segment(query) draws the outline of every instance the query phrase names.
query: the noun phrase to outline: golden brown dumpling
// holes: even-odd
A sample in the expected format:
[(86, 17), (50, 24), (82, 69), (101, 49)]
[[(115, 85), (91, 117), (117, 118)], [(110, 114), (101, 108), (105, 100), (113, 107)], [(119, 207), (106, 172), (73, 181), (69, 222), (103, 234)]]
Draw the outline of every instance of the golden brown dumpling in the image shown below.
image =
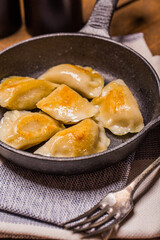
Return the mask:
[(129, 132), (133, 133), (141, 131), (144, 126), (143, 119), (142, 115), (140, 111), (136, 100), (127, 86), (124, 82), (124, 81), (119, 79), (111, 82), (103, 88), (101, 96), (97, 98), (93, 99), (92, 103), (98, 106), (99, 106), (99, 112), (96, 116), (97, 121), (101, 121), (104, 127), (109, 129), (113, 134), (119, 135), (123, 135), (128, 133)]
[(66, 124), (69, 124), (76, 123), (83, 119), (92, 117), (93, 116), (97, 113), (98, 109), (91, 103), (86, 99), (81, 96), (76, 92), (69, 87), (63, 84), (64, 85), (61, 85), (45, 98), (41, 100), (37, 103), (37, 107), (51, 116), (56, 119), (61, 121)]
[(15, 110), (13, 111), (9, 111), (5, 113), (3, 118), (1, 119), (0, 126), (0, 140), (13, 147), (17, 149), (26, 149), (36, 145), (44, 141), (49, 139), (51, 137), (56, 133), (64, 128), (65, 127), (61, 124), (60, 124), (55, 120), (48, 116), (42, 113), (34, 113), (27, 111), (19, 111)]
[(61, 84), (65, 84), (82, 94), (84, 96), (88, 98), (92, 98), (97, 97), (101, 94), (102, 89), (104, 85), (104, 80), (102, 76), (97, 72), (91, 68), (89, 67), (84, 67), (68, 64), (60, 64), (62, 65), (58, 65), (51, 68), (38, 78)]
[(107, 149), (110, 143), (110, 141), (106, 136), (104, 128), (91, 119), (86, 119), (71, 127), (61, 131), (57, 133), (47, 142), (41, 147), (37, 150), (36, 149), (35, 154), (46, 155), (44, 156), (63, 157), (74, 157), (87, 155), (97, 153), (103, 151)]
[(36, 108), (36, 104), (39, 100), (48, 95), (57, 87), (57, 84), (52, 83), (47, 81), (39, 80), (34, 79), (29, 77), (21, 77), (13, 76), (3, 80), (0, 85), (0, 106), (13, 110), (30, 110)]

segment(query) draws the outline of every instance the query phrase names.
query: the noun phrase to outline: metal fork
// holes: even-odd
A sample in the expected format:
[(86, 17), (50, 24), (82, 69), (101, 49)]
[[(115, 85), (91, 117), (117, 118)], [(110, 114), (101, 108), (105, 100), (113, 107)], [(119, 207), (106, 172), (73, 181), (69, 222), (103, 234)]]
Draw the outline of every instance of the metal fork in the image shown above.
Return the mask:
[(133, 196), (135, 192), (139, 186), (152, 171), (160, 165), (160, 157), (159, 157), (150, 165), (125, 188), (117, 192), (112, 192), (110, 193), (105, 197), (96, 205), (91, 209), (85, 213), (63, 224), (63, 226), (67, 229), (71, 230), (76, 233), (80, 233), (83, 234), (83, 238), (94, 236), (108, 231), (112, 229), (115, 225), (122, 221), (129, 213), (133, 208)]

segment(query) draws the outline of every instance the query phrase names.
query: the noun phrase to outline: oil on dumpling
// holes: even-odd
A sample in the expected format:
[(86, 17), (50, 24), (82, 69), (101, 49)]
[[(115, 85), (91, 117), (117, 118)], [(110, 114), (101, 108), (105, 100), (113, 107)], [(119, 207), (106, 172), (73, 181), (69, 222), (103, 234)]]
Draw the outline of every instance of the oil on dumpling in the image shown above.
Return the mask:
[(22, 149), (24, 150), (40, 143), (47, 140), (60, 130), (64, 129), (64, 126), (57, 121), (46, 115), (45, 114), (36, 112), (34, 113), (27, 111), (19, 111), (15, 110), (13, 111), (9, 111), (5, 113), (3, 118), (1, 119), (0, 126), (0, 140), (13, 147), (17, 149)]
[(124, 82), (124, 81), (119, 79), (111, 82), (103, 88), (101, 96), (92, 100), (92, 103), (98, 106), (99, 106), (99, 112), (96, 116), (97, 120), (102, 122), (103, 126), (111, 131), (113, 134), (118, 135), (123, 135), (129, 133), (127, 132), (133, 133), (141, 131), (144, 126), (143, 119), (142, 115), (140, 111), (136, 100), (127, 86)]
[(97, 124), (94, 120), (90, 119), (86, 119), (73, 126), (61, 131), (57, 133), (47, 142), (33, 153), (53, 157), (72, 157), (83, 156), (92, 154), (104, 151), (109, 147), (110, 141), (106, 136), (104, 128), (100, 125)]
[(85, 97), (90, 98), (98, 97), (101, 93), (102, 89), (104, 85), (104, 80), (102, 76), (97, 72), (91, 68), (89, 67), (83, 67), (75, 65), (67, 64), (61, 64), (51, 68), (38, 78), (61, 84), (65, 84), (77, 91)]
[(45, 98), (41, 100), (37, 103), (37, 107), (51, 116), (56, 119), (61, 121), (66, 124), (69, 124), (76, 123), (83, 119), (92, 117), (93, 116), (98, 112), (98, 108), (91, 103), (85, 98), (84, 98), (76, 92), (69, 87), (63, 84), (62, 84), (49, 95)]
[(57, 87), (57, 84), (52, 83), (47, 81), (32, 79), (34, 78), (26, 77), (13, 76), (3, 80), (0, 85), (0, 106), (7, 108), (11, 110), (30, 110), (36, 108), (36, 104), (39, 100), (48, 95)]

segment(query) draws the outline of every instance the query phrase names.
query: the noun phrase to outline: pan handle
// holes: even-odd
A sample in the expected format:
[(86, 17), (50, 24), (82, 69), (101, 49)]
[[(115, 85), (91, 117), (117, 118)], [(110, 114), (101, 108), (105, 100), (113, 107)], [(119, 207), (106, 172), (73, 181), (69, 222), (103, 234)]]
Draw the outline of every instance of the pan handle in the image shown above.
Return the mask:
[(96, 35), (105, 37), (110, 38), (109, 31), (110, 24), (114, 10), (118, 1), (119, 0), (97, 0), (97, 2), (88, 21), (84, 27), (80, 30), (80, 32), (88, 34)]

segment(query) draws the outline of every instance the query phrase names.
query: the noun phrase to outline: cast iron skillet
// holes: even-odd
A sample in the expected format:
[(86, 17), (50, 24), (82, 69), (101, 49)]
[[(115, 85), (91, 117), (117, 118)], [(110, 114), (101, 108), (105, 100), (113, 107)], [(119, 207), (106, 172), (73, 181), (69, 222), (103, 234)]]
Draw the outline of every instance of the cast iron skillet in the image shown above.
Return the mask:
[[(143, 130), (136, 134), (128, 134), (122, 137), (113, 136), (108, 130), (107, 135), (111, 140), (111, 144), (108, 150), (97, 154), (87, 156), (72, 158), (62, 158), (46, 157), (38, 155), (34, 155), (30, 152), (17, 150), (1, 142), (0, 145), (0, 151), (1, 155), (13, 162), (29, 169), (63, 175), (76, 174), (93, 171), (115, 163), (123, 159), (131, 153), (138, 145), (149, 130), (160, 122), (160, 91), (159, 80), (153, 69), (146, 60), (134, 51), (125, 46), (110, 39), (108, 32), (111, 17), (116, 4), (118, 0), (99, 0), (96, 5), (92, 14), (87, 24), (79, 33), (55, 34), (41, 36), (30, 39), (5, 50), (0, 55), (0, 80), (11, 75), (15, 75), (37, 77), (49, 68), (62, 63), (68, 63), (91, 67), (99, 72), (104, 76), (106, 83), (114, 79), (120, 78), (124, 80), (133, 93), (137, 100), (144, 119), (145, 126)], [(5, 109), (0, 109), (0, 118), (2, 118)]]

